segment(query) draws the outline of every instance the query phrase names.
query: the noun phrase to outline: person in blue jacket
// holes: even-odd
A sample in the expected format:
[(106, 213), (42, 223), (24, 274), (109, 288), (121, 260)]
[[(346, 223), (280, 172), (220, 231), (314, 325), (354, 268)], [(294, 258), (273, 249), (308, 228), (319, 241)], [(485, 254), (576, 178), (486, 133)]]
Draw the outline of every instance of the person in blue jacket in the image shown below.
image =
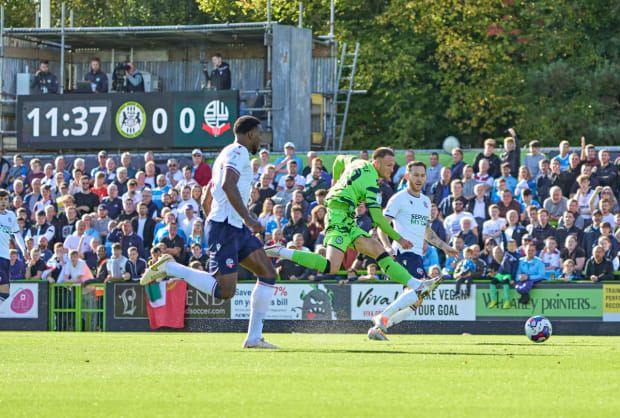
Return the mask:
[(529, 294), (530, 291), (536, 282), (546, 279), (545, 272), (545, 267), (543, 261), (538, 257), (536, 257), (536, 245), (531, 242), (526, 245), (526, 256), (520, 258), (517, 273), (517, 277), (518, 281), (515, 287), (518, 292), (522, 295), (519, 301), (522, 304), (528, 304), (530, 299)]

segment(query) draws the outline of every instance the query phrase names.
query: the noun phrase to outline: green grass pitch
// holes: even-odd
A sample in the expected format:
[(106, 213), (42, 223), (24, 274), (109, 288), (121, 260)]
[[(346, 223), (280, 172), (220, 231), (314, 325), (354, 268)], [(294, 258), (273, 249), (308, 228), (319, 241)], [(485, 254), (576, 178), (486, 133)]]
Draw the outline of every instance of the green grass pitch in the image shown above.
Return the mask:
[(269, 334), (266, 339), (283, 347), (278, 351), (247, 351), (241, 349), (244, 334), (169, 333), (65, 333), (1, 332), (0, 338), (0, 409), (3, 417), (70, 417), (122, 416), (127, 417), (261, 416), (412, 417), (505, 417), (509, 416), (556, 417), (588, 417), (619, 416), (620, 337), (576, 337), (554, 336), (544, 344), (532, 344), (523, 336), (498, 336), (394, 335), (391, 342), (368, 341), (364, 335), (290, 334)]

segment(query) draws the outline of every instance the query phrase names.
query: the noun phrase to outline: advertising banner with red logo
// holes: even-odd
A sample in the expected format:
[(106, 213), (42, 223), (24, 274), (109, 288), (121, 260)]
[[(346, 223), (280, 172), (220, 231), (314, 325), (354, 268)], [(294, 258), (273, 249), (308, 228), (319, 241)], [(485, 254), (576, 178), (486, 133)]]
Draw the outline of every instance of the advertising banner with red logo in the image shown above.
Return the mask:
[[(269, 320), (345, 320), (350, 318), (349, 309), (349, 291), (346, 287), (333, 284), (283, 284), (277, 283), (273, 288), (274, 294), (272, 298), (270, 309), (265, 318)], [(250, 299), (254, 284), (239, 283), (234, 297), (231, 301), (231, 319), (248, 319), (250, 314)]]
[(10, 297), (0, 305), (0, 318), (38, 318), (39, 314), (38, 309), (38, 292), (39, 294), (38, 283), (12, 283), (10, 287)]

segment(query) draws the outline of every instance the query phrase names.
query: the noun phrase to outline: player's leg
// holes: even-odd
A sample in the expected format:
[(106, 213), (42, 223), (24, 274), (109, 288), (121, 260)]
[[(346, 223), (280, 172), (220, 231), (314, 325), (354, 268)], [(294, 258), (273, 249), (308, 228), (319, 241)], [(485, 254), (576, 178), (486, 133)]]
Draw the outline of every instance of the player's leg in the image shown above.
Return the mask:
[(491, 300), (488, 305), (487, 307), (489, 308), (493, 308), (497, 306), (498, 305), (497, 296), (497, 286), (500, 282), (497, 277), (496, 273), (496, 277), (493, 277), (489, 286)]
[(10, 282), (9, 278), (10, 260), (0, 257), (0, 306), (9, 298), (10, 294)]
[(250, 236), (248, 244), (244, 249), (245, 252), (250, 251), (249, 255), (240, 254), (241, 264), (256, 275), (258, 279), (251, 295), (251, 308), (247, 338), (243, 345), (244, 348), (279, 348), (267, 342), (262, 336), (263, 323), (276, 290), (275, 285), (277, 274), (274, 268), (262, 247), (260, 242), (256, 237)]

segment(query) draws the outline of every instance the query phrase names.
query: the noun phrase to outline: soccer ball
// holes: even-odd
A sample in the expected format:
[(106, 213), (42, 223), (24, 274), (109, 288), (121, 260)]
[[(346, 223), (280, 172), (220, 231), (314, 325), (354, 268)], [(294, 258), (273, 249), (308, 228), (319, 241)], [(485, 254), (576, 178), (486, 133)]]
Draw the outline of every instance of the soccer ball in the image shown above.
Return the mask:
[(546, 317), (540, 316), (533, 316), (528, 319), (525, 324), (525, 333), (528, 338), (534, 342), (539, 343), (543, 342), (549, 339), (552, 333), (552, 325), (550, 321)]
[(444, 139), (442, 146), (443, 150), (447, 153), (451, 153), (451, 151), (455, 148), (460, 147), (460, 142), (457, 137), (451, 136), (449, 136)]

